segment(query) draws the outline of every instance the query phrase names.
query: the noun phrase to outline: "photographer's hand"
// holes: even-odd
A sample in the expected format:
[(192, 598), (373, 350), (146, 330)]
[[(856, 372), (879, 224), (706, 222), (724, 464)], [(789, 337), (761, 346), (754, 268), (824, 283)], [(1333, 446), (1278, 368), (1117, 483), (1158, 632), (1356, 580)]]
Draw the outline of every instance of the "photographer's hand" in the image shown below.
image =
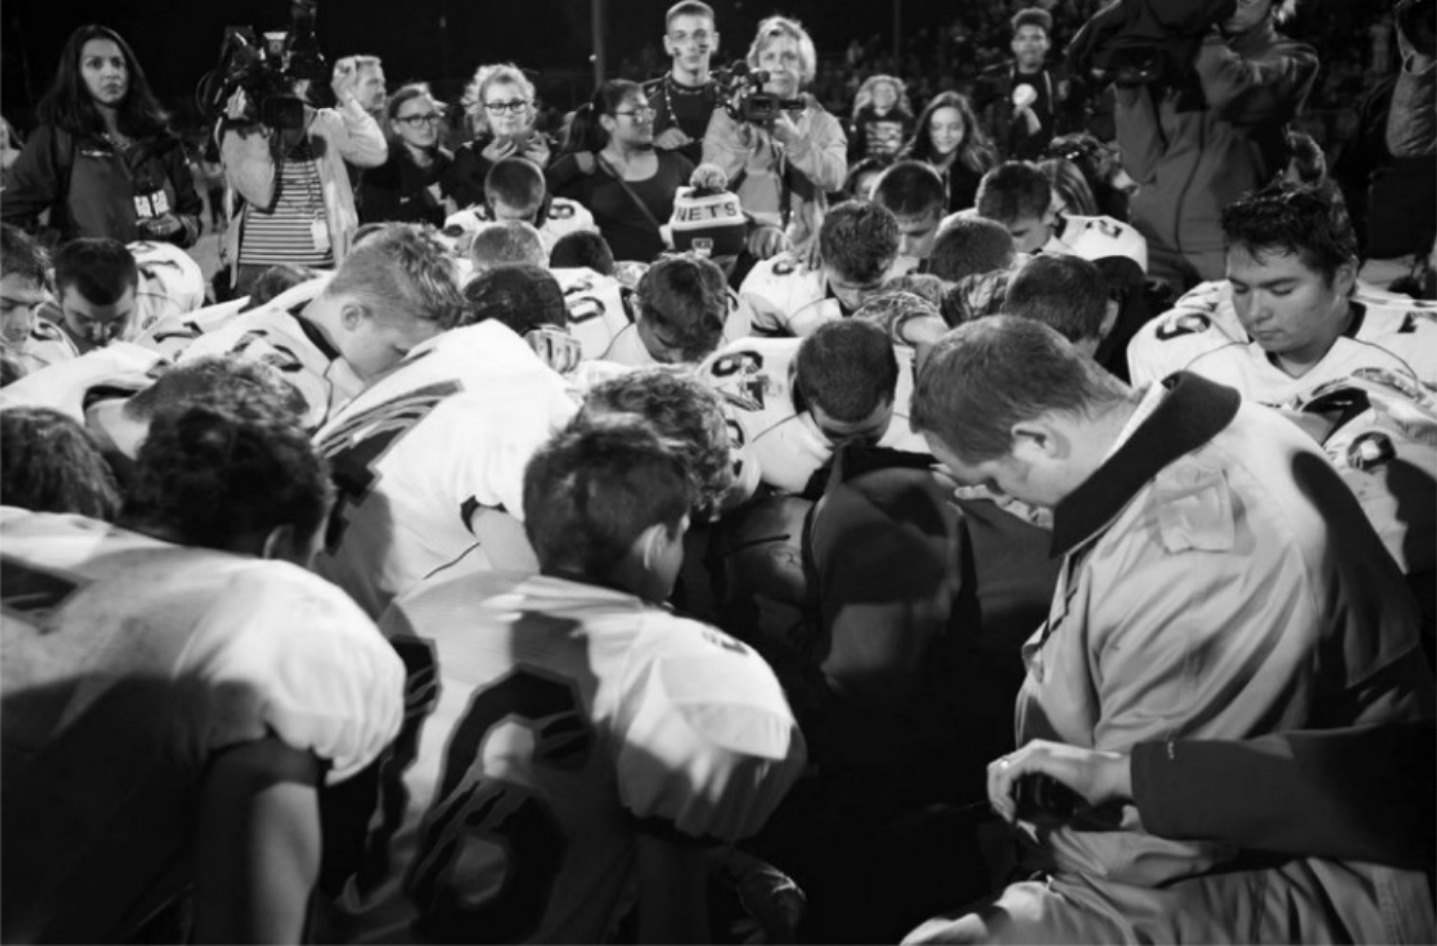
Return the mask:
[(527, 158), (542, 168), (547, 167), (551, 154), (550, 149), (542, 134), (536, 133), (530, 135), (523, 149), (523, 157)]
[(248, 108), (248, 97), (243, 88), (237, 88), (230, 97), (226, 105), (225, 117), (232, 122), (242, 122), (246, 120), (245, 113)]
[(357, 100), (356, 89), (359, 79), (358, 71), (352, 67), (346, 68), (341, 65), (341, 71), (335, 77), (331, 85), (339, 107), (346, 107), (352, 102)]
[(1039, 774), (1050, 776), (1080, 794), (1090, 806), (1097, 806), (1111, 801), (1132, 798), (1130, 756), (1121, 753), (1093, 750), (1035, 739), (1018, 750), (988, 764), (988, 796), (993, 809), (1010, 824), (1018, 816), (1014, 795), (1016, 781), (1024, 775)]
[(517, 150), (513, 140), (508, 138), (500, 138), (496, 137), (481, 151), (481, 155), (492, 164), (513, 155)]
[(143, 219), (138, 222), (138, 227), (148, 236), (163, 238), (169, 238), (183, 229), (183, 224), (173, 213), (168, 212), (157, 217)]
[(787, 146), (791, 146), (805, 137), (804, 133), (786, 111), (779, 111), (772, 125), (771, 131), (774, 137)]

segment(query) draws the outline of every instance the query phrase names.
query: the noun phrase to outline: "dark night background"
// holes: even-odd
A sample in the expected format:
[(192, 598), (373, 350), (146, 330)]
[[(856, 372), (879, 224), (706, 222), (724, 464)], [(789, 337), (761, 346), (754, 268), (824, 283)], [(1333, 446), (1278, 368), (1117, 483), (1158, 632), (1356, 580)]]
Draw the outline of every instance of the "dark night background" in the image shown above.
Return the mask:
[[(512, 60), (535, 72), (541, 95), (552, 105), (567, 109), (589, 95), (593, 86), (590, 0), (320, 0), (318, 27), (322, 46), (331, 60), (354, 52), (381, 55), (391, 89), (410, 79), (425, 79), (444, 97), (455, 96), (480, 63)], [(184, 113), (198, 79), (216, 63), (225, 25), (251, 25), (263, 30), (285, 28), (289, 19), (289, 0), (3, 0), (0, 4), (0, 67), (0, 108), (22, 128), (30, 127), (32, 106), (49, 84), (65, 37), (80, 24), (98, 22), (118, 30), (134, 48), (155, 89), (171, 109)], [(743, 56), (758, 19), (778, 11), (797, 17), (807, 25), (822, 57), (840, 57), (851, 38), (891, 50), (895, 3), (901, 4), (903, 35), (911, 40), (927, 29), (930, 38), (973, 3), (1020, 7), (1018, 0), (712, 0), (724, 41), (715, 63)], [(1359, 57), (1368, 40), (1355, 21), (1372, 18), (1385, 4), (1362, 0), (1305, 0), (1286, 33), (1316, 44), (1328, 73), (1342, 56)], [(662, 69), (663, 13), (674, 0), (607, 0), (607, 75), (617, 75), (622, 60), (638, 61), (645, 43), (654, 45)]]
[[(381, 55), (391, 87), (410, 78), (424, 78), (445, 89), (454, 88), (484, 62), (512, 60), (557, 79), (562, 72), (583, 96), (592, 90), (590, 7), (588, 0), (518, 0), (504, 3), (457, 0), (320, 0), (319, 37), (330, 59), (359, 52)], [(170, 102), (190, 96), (197, 79), (215, 63), (225, 25), (253, 25), (262, 30), (283, 28), (288, 21), (288, 0), (53, 0), (9, 0), (3, 4), (3, 106), (6, 116), (22, 117), (49, 84), (64, 39), (76, 26), (93, 21), (115, 28), (133, 46), (158, 94)], [(850, 37), (882, 34), (891, 42), (893, 10), (890, 2), (756, 2), (752, 0), (712, 0), (724, 38), (723, 59), (742, 55), (758, 19), (779, 9), (803, 19), (823, 52), (839, 53)], [(637, 58), (645, 42), (658, 43), (663, 31), (663, 14), (673, 0), (608, 0), (607, 52), (611, 75), (622, 57)], [(903, 0), (905, 32), (928, 24), (936, 26), (953, 7), (952, 0)]]

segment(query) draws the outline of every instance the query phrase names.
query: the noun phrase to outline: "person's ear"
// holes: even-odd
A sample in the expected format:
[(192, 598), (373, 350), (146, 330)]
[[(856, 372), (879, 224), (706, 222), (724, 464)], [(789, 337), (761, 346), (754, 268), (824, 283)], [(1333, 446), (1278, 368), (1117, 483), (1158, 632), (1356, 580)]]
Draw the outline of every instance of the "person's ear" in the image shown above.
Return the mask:
[(368, 315), (367, 309), (353, 301), (344, 301), (340, 307), (340, 322), (348, 332), (354, 332)]
[(1347, 297), (1351, 295), (1354, 289), (1357, 276), (1357, 268), (1355, 262), (1349, 261), (1338, 266), (1334, 273), (1333, 284), (1336, 294), (1342, 297)]
[(1046, 418), (1041, 417), (1016, 423), (1009, 429), (1013, 445), (1011, 453), (1017, 459), (1031, 462), (1036, 459), (1052, 459), (1062, 455), (1066, 448), (1066, 441)]
[(278, 560), (296, 562), (299, 554), (294, 526), (288, 522), (274, 527), (264, 538), (260, 554), (261, 558), (268, 560)]
[(651, 573), (655, 571), (670, 540), (668, 527), (660, 522), (648, 527), (636, 538), (634, 548), (645, 573)]
[(1115, 326), (1121, 310), (1121, 304), (1118, 300), (1109, 298), (1106, 303), (1106, 310), (1097, 337), (1099, 343), (1110, 334)]
[(719, 50), (720, 34), (715, 30), (711, 35), (710, 47), (709, 50), (711, 54), (716, 54)]

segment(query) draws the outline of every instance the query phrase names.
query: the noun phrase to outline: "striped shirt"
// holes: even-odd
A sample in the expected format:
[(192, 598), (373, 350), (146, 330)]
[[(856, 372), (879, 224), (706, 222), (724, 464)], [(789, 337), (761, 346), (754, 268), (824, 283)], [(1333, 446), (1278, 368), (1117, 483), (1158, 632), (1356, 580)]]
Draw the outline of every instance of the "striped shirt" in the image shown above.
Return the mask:
[(295, 264), (316, 267), (333, 266), (335, 261), (331, 242), (322, 250), (315, 246), (314, 225), (316, 220), (327, 230), (328, 226), (319, 171), (310, 143), (306, 138), (281, 162), (277, 198), (273, 208), (267, 211), (252, 204), (246, 206), (239, 262), (245, 265)]

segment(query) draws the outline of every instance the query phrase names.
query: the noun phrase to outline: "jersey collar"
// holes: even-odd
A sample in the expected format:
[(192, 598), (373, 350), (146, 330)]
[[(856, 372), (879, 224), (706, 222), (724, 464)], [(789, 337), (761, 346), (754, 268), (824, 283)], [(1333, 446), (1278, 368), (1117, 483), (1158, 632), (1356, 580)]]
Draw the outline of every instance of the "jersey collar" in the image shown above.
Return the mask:
[(1174, 374), (1163, 382), (1170, 391), (1146, 422), (1086, 480), (1055, 507), (1051, 555), (1065, 555), (1098, 533), (1165, 467), (1178, 458), (1204, 445), (1232, 422), (1242, 401), (1237, 391), (1185, 371)]

